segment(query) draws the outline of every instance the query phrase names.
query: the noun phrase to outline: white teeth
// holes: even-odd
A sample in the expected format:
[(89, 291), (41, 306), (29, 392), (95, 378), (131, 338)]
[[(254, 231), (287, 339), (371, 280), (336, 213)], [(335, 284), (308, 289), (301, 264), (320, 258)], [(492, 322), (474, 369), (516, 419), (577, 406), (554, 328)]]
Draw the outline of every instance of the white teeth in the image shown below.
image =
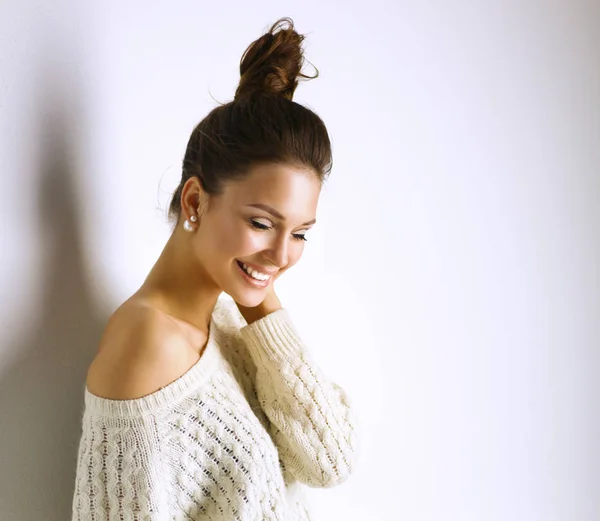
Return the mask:
[(251, 277), (261, 281), (265, 281), (269, 279), (270, 275), (260, 273), (255, 270), (254, 270), (242, 262), (241, 263), (241, 264), (243, 268)]

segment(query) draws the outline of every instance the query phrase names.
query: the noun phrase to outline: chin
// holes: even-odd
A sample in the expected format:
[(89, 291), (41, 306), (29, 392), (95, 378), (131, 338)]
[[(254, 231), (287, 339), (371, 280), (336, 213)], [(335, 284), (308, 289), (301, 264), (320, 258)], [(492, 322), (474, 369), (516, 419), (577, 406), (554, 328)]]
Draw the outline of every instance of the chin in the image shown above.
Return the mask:
[(260, 295), (252, 295), (242, 294), (240, 298), (234, 299), (242, 306), (250, 308), (255, 307), (262, 303), (264, 299), (264, 294)]
[(265, 299), (267, 287), (263, 289), (243, 288), (236, 287), (234, 288), (230, 288), (222, 290), (227, 294), (236, 302), (242, 306), (250, 308), (255, 307), (262, 303)]

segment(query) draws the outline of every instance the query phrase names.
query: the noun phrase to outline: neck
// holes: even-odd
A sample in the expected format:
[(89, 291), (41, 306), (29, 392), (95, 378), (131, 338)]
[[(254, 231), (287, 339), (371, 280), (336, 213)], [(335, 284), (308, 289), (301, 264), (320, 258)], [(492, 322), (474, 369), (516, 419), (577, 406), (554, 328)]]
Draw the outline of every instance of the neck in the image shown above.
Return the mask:
[(213, 281), (198, 262), (197, 256), (191, 248), (191, 241), (181, 235), (185, 232), (175, 230), (167, 242), (161, 254), (138, 291), (136, 295), (149, 300), (154, 305), (166, 313), (186, 321), (204, 332), (208, 332), (211, 316), (219, 295), (222, 291)]

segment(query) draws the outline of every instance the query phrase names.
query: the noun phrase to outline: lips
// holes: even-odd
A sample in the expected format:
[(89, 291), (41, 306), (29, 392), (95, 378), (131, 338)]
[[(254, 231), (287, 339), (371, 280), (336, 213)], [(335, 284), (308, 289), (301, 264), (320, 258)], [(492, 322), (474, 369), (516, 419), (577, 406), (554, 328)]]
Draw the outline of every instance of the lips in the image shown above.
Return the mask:
[(247, 283), (256, 288), (266, 288), (270, 284), (272, 279), (270, 277), (265, 280), (259, 280), (254, 278), (246, 272), (242, 265), (241, 261), (236, 261), (238, 265), (240, 274)]
[(277, 270), (262, 267), (257, 265), (251, 264), (246, 262), (242, 263), (242, 261), (236, 259), (236, 261), (241, 268), (244, 269), (242, 264), (244, 264), (254, 270), (262, 274), (272, 276), (277, 273)]

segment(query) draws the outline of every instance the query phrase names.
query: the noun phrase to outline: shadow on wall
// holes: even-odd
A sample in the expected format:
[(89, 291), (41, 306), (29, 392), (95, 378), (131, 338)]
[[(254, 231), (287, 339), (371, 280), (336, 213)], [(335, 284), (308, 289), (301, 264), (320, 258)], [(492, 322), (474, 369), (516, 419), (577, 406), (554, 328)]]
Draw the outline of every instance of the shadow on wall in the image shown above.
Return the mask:
[(40, 142), (39, 165), (37, 169), (39, 192), (39, 237), (45, 246), (41, 264), (45, 272), (41, 278), (43, 286), (36, 291), (42, 300), (35, 313), (22, 318), (32, 324), (29, 335), (23, 337), (18, 345), (6, 346), (7, 352), (16, 354), (17, 362), (6, 369), (0, 380), (0, 518), (4, 521), (64, 521), (70, 519), (77, 453), (83, 409), (83, 392), (87, 370), (94, 356), (103, 327), (100, 319), (96, 317), (93, 296), (87, 284), (78, 218), (74, 180), (77, 174), (72, 159), (79, 143), (77, 133), (83, 120), (81, 98), (77, 82), (78, 71), (64, 69), (69, 62), (62, 52), (52, 56), (40, 49), (43, 60), (37, 82), (36, 112), (38, 119), (35, 126)]

